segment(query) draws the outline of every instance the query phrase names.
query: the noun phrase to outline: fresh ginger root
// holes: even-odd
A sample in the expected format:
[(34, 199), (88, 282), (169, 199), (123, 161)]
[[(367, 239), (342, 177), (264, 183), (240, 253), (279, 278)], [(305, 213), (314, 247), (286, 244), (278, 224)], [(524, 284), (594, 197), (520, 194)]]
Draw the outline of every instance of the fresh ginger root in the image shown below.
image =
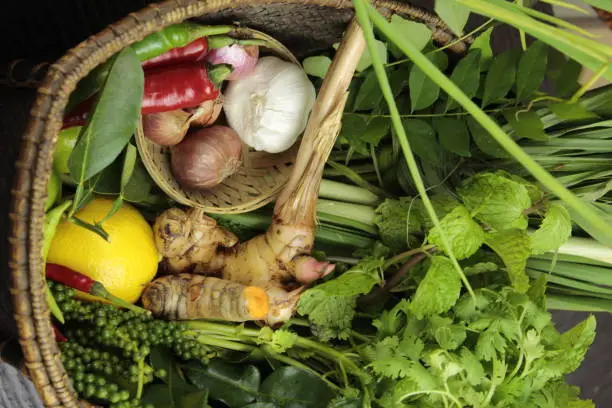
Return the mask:
[(197, 209), (185, 211), (176, 208), (167, 211), (158, 218), (155, 226), (157, 245), (168, 269), (173, 273), (187, 271), (197, 264), (194, 273), (218, 273), (224, 279), (245, 285), (261, 287), (266, 291), (270, 302), (270, 309), (265, 320), (270, 326), (285, 322), (293, 315), (300, 295), (308, 284), (333, 271), (335, 265), (318, 261), (309, 255), (313, 248), (316, 223), (316, 201), (325, 164), (341, 128), (341, 119), (348, 94), (348, 88), (358, 62), (366, 45), (359, 25), (354, 20), (348, 29), (320, 90), (303, 137), (291, 178), (276, 202), (272, 223), (267, 232), (244, 243), (236, 244), (233, 234), (228, 233)]
[(173, 320), (198, 319), (204, 318), (238, 322), (253, 320), (259, 320), (265, 318), (269, 310), (268, 296), (263, 289), (213, 277), (189, 274), (180, 274), (161, 277), (148, 285), (142, 296), (143, 305), (155, 315), (160, 316)]

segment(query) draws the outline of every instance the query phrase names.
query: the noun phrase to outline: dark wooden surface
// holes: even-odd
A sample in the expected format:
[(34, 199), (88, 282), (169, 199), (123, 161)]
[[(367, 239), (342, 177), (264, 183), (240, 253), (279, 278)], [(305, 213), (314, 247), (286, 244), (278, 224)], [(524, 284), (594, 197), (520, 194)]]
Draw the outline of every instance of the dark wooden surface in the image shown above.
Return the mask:
[[(36, 61), (50, 61), (59, 57), (64, 51), (110, 23), (145, 5), (148, 0), (46, 0), (38, 2), (13, 1), (5, 0), (0, 3), (0, 62), (21, 58), (26, 58)], [(8, 91), (0, 88), (0, 231), (6, 231), (9, 222), (8, 213), (13, 167), (18, 149), (18, 142), (32, 97), (27, 91)], [(612, 317), (608, 314), (598, 314), (598, 335), (583, 365), (568, 378), (570, 382), (581, 387), (584, 397), (592, 398), (599, 408), (612, 405)], [(0, 363), (0, 408), (31, 407), (41, 406), (32, 387), (19, 376), (17, 372)], [(7, 287), (9, 254), (5, 235), (0, 240), (0, 339), (15, 335), (11, 314)], [(508, 27), (499, 27), (494, 34), (494, 48), (499, 51), (519, 46), (517, 32)], [(565, 330), (586, 317), (584, 313), (554, 312), (554, 318), (560, 330)], [(432, 1), (428, 0), (416, 0), (410, 2), (431, 10)], [(468, 29), (475, 27), (485, 20), (475, 16), (470, 22)], [(549, 6), (542, 4), (541, 9), (550, 12)]]

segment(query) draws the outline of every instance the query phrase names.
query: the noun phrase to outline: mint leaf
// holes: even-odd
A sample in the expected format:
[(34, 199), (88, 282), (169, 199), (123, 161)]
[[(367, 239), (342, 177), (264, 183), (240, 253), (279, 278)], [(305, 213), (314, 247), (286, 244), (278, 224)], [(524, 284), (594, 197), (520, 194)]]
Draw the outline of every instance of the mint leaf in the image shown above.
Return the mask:
[(421, 231), (421, 221), (419, 213), (410, 197), (396, 199), (387, 199), (375, 209), (374, 223), (377, 227), (379, 231), (379, 235), (383, 243), (395, 251), (400, 251), (408, 246), (408, 235)]
[(425, 24), (407, 20), (395, 13), (391, 18), (391, 25), (398, 33), (400, 35), (404, 37), (406, 41), (410, 41), (418, 50), (422, 50), (429, 42), (432, 36), (432, 31)]
[(460, 279), (451, 262), (448, 258), (441, 256), (435, 256), (431, 258), (431, 264), (424, 279), (419, 285), (413, 297), (411, 304), (411, 310), (418, 319), (428, 316), (443, 313), (449, 310), (456, 302), (460, 295), (461, 285)]
[(444, 149), (463, 157), (470, 157), (470, 135), (465, 121), (460, 119), (445, 117), (433, 118), (433, 126), (437, 133), (440, 143)]
[(346, 338), (355, 312), (357, 296), (368, 293), (374, 286), (381, 283), (382, 267), (385, 262), (381, 259), (371, 259), (365, 258), (356, 265), (336, 278), (316, 286), (304, 292), (300, 298), (297, 310), (302, 315), (307, 315), (311, 323), (319, 328), (320, 337), (325, 341), (332, 337)]
[(525, 186), (496, 174), (490, 173), (479, 173), (466, 181), (457, 191), (462, 201), (475, 218), (497, 230), (504, 230), (520, 219), (526, 219), (522, 212), (531, 206), (531, 199)]
[(570, 238), (572, 230), (572, 224), (570, 215), (566, 208), (561, 204), (557, 203), (552, 203), (549, 208), (540, 226), (531, 236), (531, 242), (532, 254), (540, 254), (551, 251), (555, 251), (566, 242)]
[(303, 67), (306, 74), (316, 77), (323, 78), (325, 77), (330, 66), (332, 61), (329, 57), (325, 56), (311, 56), (313, 57), (308, 57), (303, 60)]
[(512, 285), (516, 290), (522, 293), (526, 292), (529, 287), (529, 279), (525, 271), (526, 262), (531, 253), (530, 238), (526, 231), (515, 229), (511, 229), (498, 232), (485, 234), (485, 244), (495, 251), (504, 263)]
[(430, 230), (428, 237), (428, 241), (432, 244), (443, 250), (441, 231), (446, 236), (450, 244), (453, 253), (458, 260), (467, 258), (476, 252), (480, 247), (484, 240), (484, 231), (471, 217), (466, 207), (462, 205), (456, 207), (443, 217), (440, 221), (441, 232), (437, 226)]
[(529, 99), (540, 87), (544, 80), (548, 61), (548, 46), (541, 41), (535, 41), (523, 54), (519, 62), (517, 74), (516, 87), (517, 101), (521, 102)]

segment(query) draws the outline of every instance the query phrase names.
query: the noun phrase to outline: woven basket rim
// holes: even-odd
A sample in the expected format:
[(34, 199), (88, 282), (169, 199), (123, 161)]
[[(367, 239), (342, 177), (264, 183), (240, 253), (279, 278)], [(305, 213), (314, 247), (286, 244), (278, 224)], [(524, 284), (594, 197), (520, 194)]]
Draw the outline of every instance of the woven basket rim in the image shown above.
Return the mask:
[[(15, 318), (19, 333), (19, 339), (24, 356), (24, 365), (44, 404), (48, 407), (62, 406), (67, 407), (82, 406), (68, 380), (52, 330), (50, 312), (46, 302), (42, 258), (44, 207), (54, 151), (63, 115), (70, 93), (74, 91), (79, 80), (118, 51), (162, 28), (182, 21), (229, 8), (286, 4), (315, 5), (340, 9), (352, 9), (352, 2), (348, 0), (168, 0), (162, 3), (152, 4), (123, 18), (69, 50), (57, 61), (51, 65), (37, 93), (36, 99), (30, 113), (30, 121), (24, 134), (13, 183), (10, 217), (12, 221), (9, 239), (11, 250), (11, 291)], [(410, 5), (389, 0), (375, 1), (376, 6), (427, 24), (434, 34), (434, 39), (439, 42), (448, 43), (456, 38), (440, 19), (427, 12)], [(466, 47), (464, 40), (454, 44), (455, 50), (463, 51)]]

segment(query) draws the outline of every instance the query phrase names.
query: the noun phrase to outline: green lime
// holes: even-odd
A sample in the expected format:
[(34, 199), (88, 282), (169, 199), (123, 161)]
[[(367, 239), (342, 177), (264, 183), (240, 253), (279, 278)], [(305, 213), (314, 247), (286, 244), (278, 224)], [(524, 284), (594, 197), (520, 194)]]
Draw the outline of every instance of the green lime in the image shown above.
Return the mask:
[(51, 175), (48, 186), (48, 193), (47, 200), (45, 206), (45, 211), (49, 210), (57, 202), (61, 195), (62, 188), (62, 184), (61, 179), (58, 173), (54, 170)]
[(55, 153), (54, 154), (54, 168), (61, 174), (69, 174), (68, 162), (82, 128), (80, 125), (62, 130), (59, 135)]

